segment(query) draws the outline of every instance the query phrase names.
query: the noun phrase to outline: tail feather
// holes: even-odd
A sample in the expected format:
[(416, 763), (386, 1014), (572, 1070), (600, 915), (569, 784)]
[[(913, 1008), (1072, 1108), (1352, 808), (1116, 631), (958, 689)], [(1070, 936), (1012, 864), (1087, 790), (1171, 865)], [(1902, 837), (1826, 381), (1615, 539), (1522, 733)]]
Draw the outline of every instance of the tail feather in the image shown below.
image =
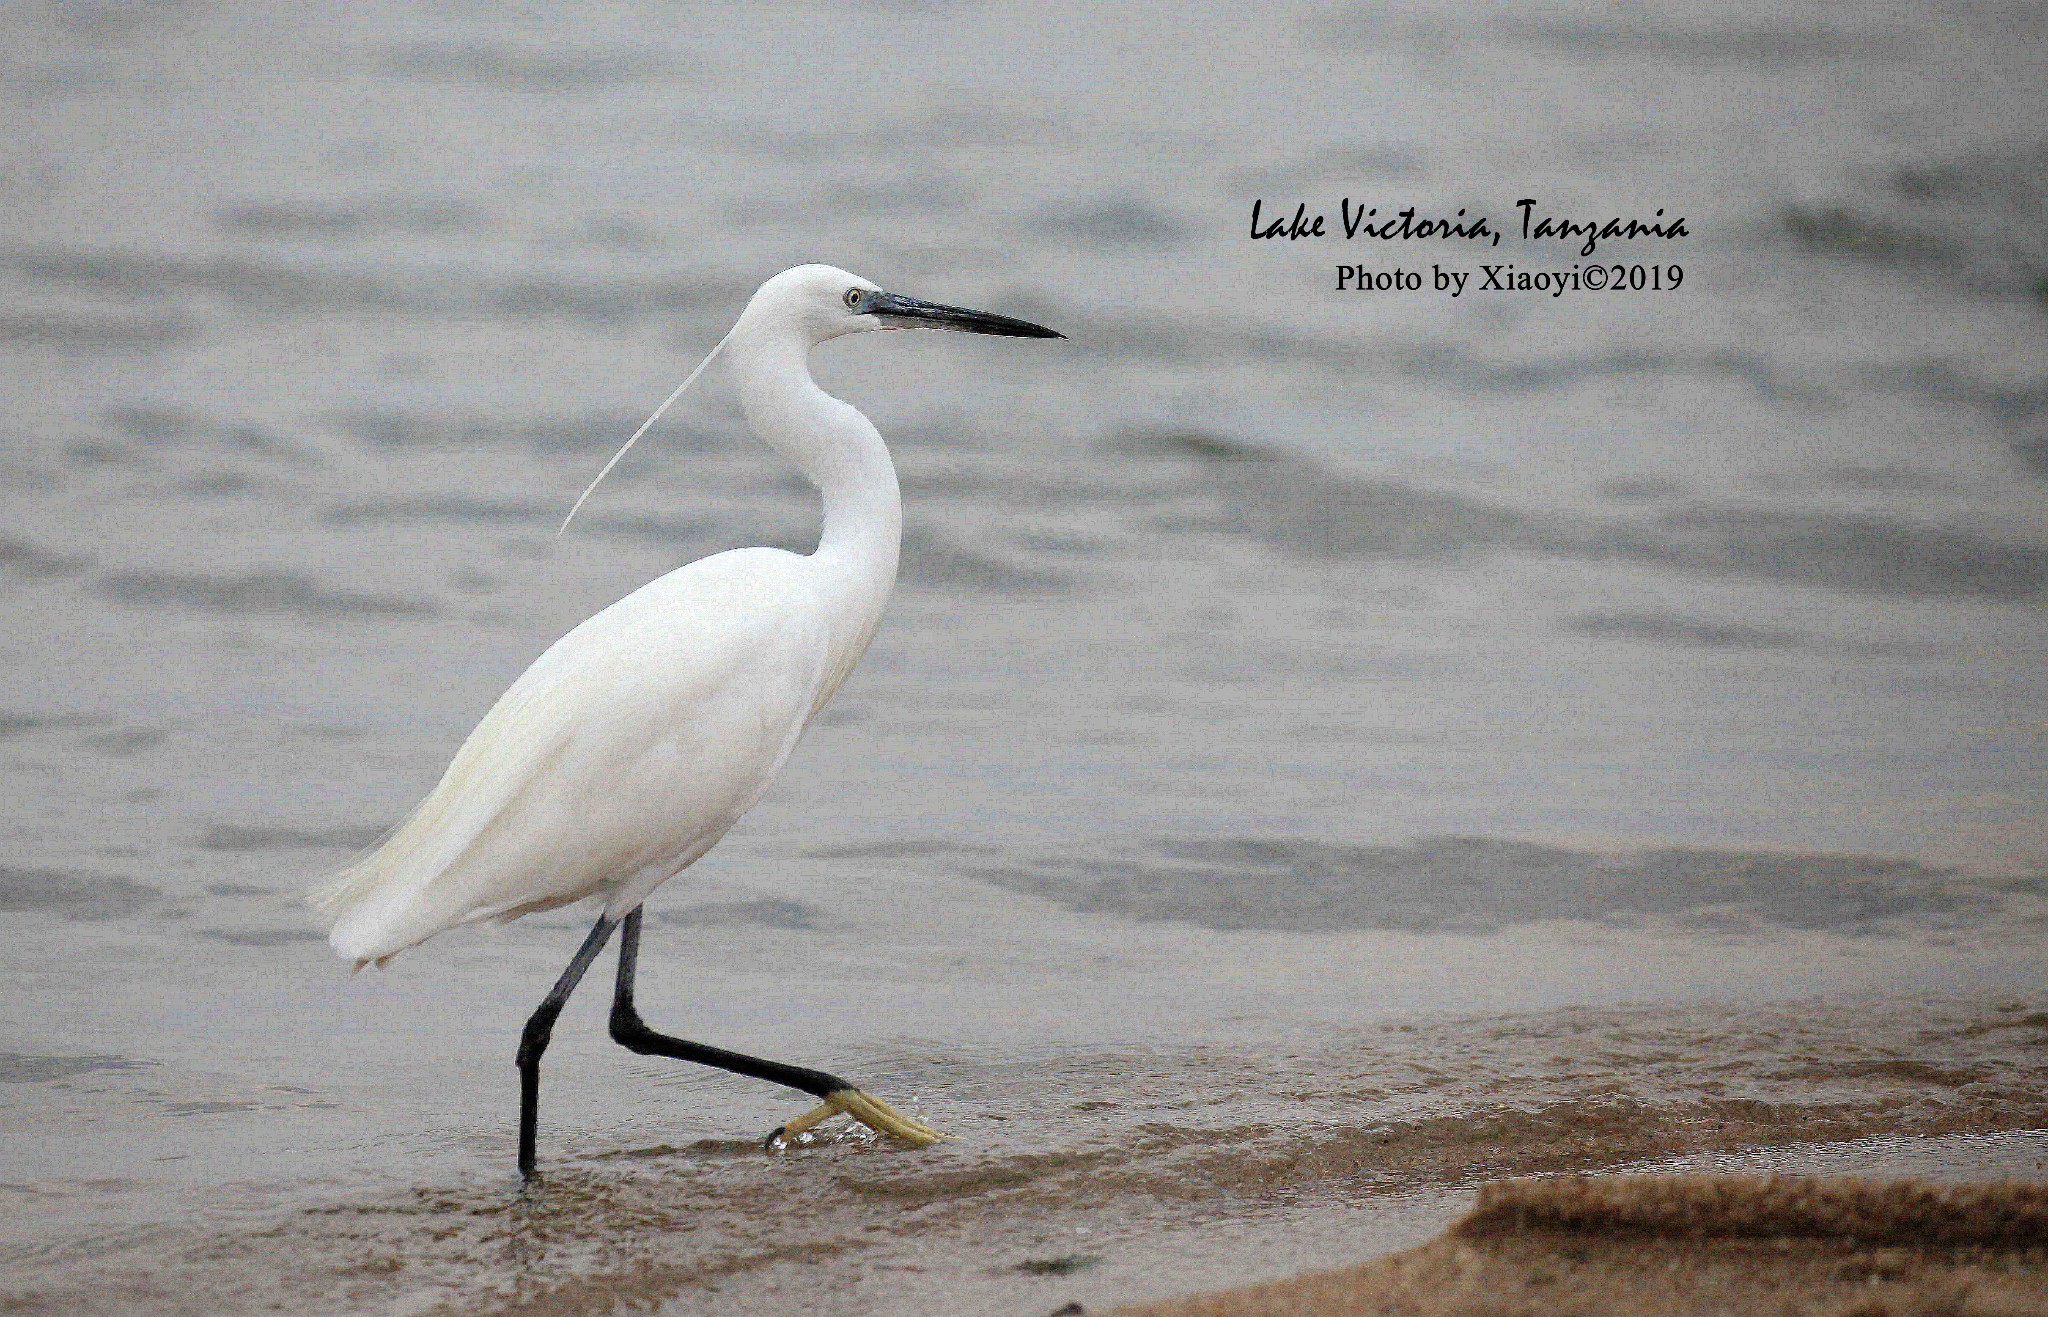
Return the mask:
[[(474, 735), (435, 788), (384, 842), (327, 883), (307, 893), (307, 901), (328, 923), (333, 950), (358, 965), (383, 961), (453, 925), (490, 917), (490, 909), (473, 909), (460, 884), (446, 881), (534, 784), (535, 771), (511, 771), (488, 755), (489, 738)], [(531, 767), (544, 770), (553, 755), (547, 754)], [(478, 733), (492, 728), (488, 719)]]
[(366, 951), (358, 920), (352, 917), (374, 900), (389, 878), (388, 867), (378, 863), (381, 848), (363, 857), (329, 882), (306, 892), (305, 900), (330, 928), (330, 944), (337, 953), (353, 961), (353, 970), (358, 971), (373, 963), (381, 969), (396, 951), (379, 954)]
[[(371, 851), (328, 882), (306, 891), (304, 901), (331, 926), (376, 888), (380, 873), (375, 861), (378, 851)], [(379, 848), (389, 841), (388, 836)]]

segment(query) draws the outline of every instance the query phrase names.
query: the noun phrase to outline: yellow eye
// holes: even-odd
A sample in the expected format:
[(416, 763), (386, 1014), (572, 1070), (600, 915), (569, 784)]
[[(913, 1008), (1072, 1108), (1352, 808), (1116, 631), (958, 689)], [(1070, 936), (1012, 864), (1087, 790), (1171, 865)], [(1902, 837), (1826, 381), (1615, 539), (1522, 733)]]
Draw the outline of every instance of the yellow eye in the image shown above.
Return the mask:
[(861, 298), (863, 290), (856, 288), (849, 288), (842, 299), (849, 308), (857, 308)]

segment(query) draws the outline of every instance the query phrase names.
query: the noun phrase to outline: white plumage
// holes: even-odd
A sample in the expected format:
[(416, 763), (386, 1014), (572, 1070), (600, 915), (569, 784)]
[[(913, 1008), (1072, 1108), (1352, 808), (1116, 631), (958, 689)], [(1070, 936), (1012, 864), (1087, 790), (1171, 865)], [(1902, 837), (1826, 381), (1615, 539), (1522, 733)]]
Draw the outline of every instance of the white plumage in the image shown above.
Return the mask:
[(310, 898), (330, 922), (332, 947), (359, 965), (384, 960), (452, 926), (508, 918), (601, 895), (613, 919), (633, 910), (654, 888), (700, 857), (759, 799), (816, 713), (844, 680), (872, 637), (894, 582), (902, 524), (897, 478), (883, 439), (859, 411), (821, 391), (808, 373), (807, 352), (828, 338), (875, 329), (926, 327), (1037, 337), (1058, 336), (1025, 322), (898, 297), (832, 266), (808, 265), (786, 271), (761, 286), (721, 346), (736, 378), (744, 414), (757, 434), (801, 469), (823, 494), (824, 521), (818, 549), (810, 556), (757, 547), (716, 554), (666, 574), (587, 620), (551, 647), (511, 686), (470, 735), (437, 786), (388, 840)]
[[(924, 326), (1021, 337), (1060, 337), (1030, 323), (887, 293), (839, 269), (810, 264), (768, 280), (705, 362), (725, 351), (749, 425), (807, 476), (823, 495), (823, 531), (812, 555), (756, 547), (716, 554), (664, 575), (587, 620), (547, 650), (489, 710), (426, 799), (387, 841), (310, 898), (328, 919), (333, 949), (356, 964), (379, 963), (449, 927), (603, 897), (604, 909), (583, 945), (522, 1031), (519, 1170), (534, 1178), (540, 1060), (561, 1008), (615, 929), (623, 929), (610, 1032), (634, 1051), (704, 1064), (811, 1093), (823, 1104), (777, 1131), (793, 1134), (841, 1113), (912, 1145), (932, 1142), (939, 1134), (836, 1076), (657, 1033), (642, 1022), (632, 999), (644, 899), (711, 848), (765, 792), (809, 722), (839, 688), (871, 640), (895, 580), (902, 523), (897, 476), (883, 440), (861, 412), (819, 390), (807, 368), (811, 347), (842, 334)], [(648, 420), (649, 426), (704, 368), (701, 364)], [(600, 480), (648, 427), (644, 424), (596, 478)]]
[(663, 576), (587, 620), (557, 642), (514, 683), (473, 731), (434, 790), (392, 837), (319, 894), (336, 952), (360, 963), (382, 960), (452, 926), (492, 918), (507, 919), (603, 894), (615, 918), (709, 849), (756, 802), (789, 755), (813, 712), (831, 696), (827, 681), (852, 663), (835, 664), (824, 599), (805, 557), (758, 547), (718, 554)]

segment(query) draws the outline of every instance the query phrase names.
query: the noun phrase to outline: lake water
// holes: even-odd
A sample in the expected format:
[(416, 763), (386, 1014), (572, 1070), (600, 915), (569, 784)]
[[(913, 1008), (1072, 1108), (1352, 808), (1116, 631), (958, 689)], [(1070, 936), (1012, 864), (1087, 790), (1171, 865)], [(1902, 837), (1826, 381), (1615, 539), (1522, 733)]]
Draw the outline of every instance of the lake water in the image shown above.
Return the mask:
[[(2048, 127), (2039, 7), (1690, 4), (1656, 11), (1552, 5), (475, 5), (19, 4), (0, 14), (0, 950), (0, 1298), (22, 1311), (607, 1311), (1044, 1311), (1174, 1292), (1393, 1248), (1432, 1231), (1477, 1178), (1854, 1142), (1865, 1168), (2037, 1171), (2043, 1119), (2048, 709)], [(1066, 343), (875, 335), (821, 349), (815, 370), (891, 439), (908, 504), (903, 580), (874, 647), (763, 802), (714, 853), (650, 901), (640, 1003), (655, 1026), (851, 1074), (955, 1136), (923, 1154), (840, 1135), (770, 1158), (753, 1142), (803, 1100), (612, 1048), (598, 988), (573, 1003), (549, 1055), (541, 1135), (548, 1196), (514, 1199), (512, 1044), (589, 917), (573, 910), (450, 935), (351, 979), (298, 899), (410, 808), (500, 689), (573, 623), (674, 564), (741, 543), (809, 548), (815, 501), (748, 435), (717, 370), (632, 454), (560, 541), (552, 530), (584, 482), (778, 268), (829, 260), (902, 292), (1041, 320)], [(1572, 246), (1250, 241), (1251, 201), (1514, 215), (1522, 196), (1566, 217), (1685, 215), (1687, 238), (1604, 245), (1600, 255), (1683, 265), (1678, 291), (1548, 295), (1335, 292), (1334, 266), (1571, 269)]]

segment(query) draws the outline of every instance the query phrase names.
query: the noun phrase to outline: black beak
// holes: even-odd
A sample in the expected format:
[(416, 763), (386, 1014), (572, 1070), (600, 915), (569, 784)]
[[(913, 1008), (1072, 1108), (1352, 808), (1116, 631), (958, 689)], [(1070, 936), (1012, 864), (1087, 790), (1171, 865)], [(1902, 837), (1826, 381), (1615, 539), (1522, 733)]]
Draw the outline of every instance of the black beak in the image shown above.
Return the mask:
[(860, 307), (862, 313), (874, 315), (890, 328), (921, 328), (951, 330), (990, 335), (1032, 338), (1065, 338), (1054, 330), (1015, 318), (936, 303), (887, 292), (872, 292), (865, 296)]

